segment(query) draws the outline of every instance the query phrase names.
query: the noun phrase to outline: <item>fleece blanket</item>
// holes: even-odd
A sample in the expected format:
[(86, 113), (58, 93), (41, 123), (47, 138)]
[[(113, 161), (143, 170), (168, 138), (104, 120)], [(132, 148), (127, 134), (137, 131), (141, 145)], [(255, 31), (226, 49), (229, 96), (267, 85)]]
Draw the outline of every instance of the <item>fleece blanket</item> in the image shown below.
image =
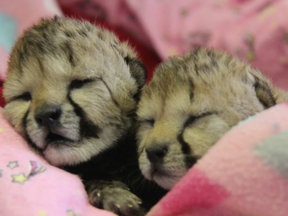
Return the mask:
[[(288, 208), (288, 119), (288, 104), (286, 103), (272, 108), (241, 123), (225, 135), (187, 174), (148, 214), (148, 216), (251, 216), (287, 216)], [(5, 120), (0, 110), (0, 199), (0, 216), (90, 216), (94, 215), (105, 216), (112, 216), (113, 214), (93, 207), (88, 203), (87, 196), (79, 178), (55, 167), (51, 166), (28, 148), (28, 145)]]
[(195, 0), (160, 1), (152, 0), (147, 1), (139, 0), (58, 0), (61, 5), (72, 9), (77, 14), (88, 14), (90, 15), (127, 29), (131, 34), (146, 44), (150, 44), (158, 53), (163, 60), (172, 55), (181, 55), (197, 46), (206, 46), (224, 50), (242, 59), (246, 59), (250, 64), (264, 72), (267, 76), (271, 77), (274, 83), (284, 89), (288, 90), (288, 74), (287, 70), (288, 62), (288, 20), (286, 15), (288, 10), (288, 1), (284, 0)]
[(288, 118), (288, 103), (279, 105), (241, 122), (223, 137), (187, 174), (151, 211), (147, 216), (260, 216), (287, 216), (288, 212)]
[(114, 216), (112, 213), (97, 209), (89, 205), (85, 190), (79, 178), (71, 174), (50, 165), (38, 155), (29, 149), (27, 143), (15, 131), (5, 119), (2, 114), (2, 110), (0, 107), (0, 192), (0, 215), (3, 216), (93, 216), (97, 215), (102, 216)]
[[(176, 215), (209, 216), (259, 216), (286, 216), (288, 211), (288, 168), (287, 164), (288, 156), (288, 104), (281, 104), (246, 120), (225, 135), (149, 213), (148, 216)], [(283, 88), (287, 88), (285, 68), (287, 64), (287, 35), (287, 19), (283, 18), (287, 10), (287, 3), (281, 0), (275, 1), (261, 0), (243, 1), (219, 1), (197, 0), (191, 1), (179, 0), (175, 5), (168, 1), (158, 1), (120, 0), (114, 7), (114, 23), (123, 20), (136, 22), (132, 26), (137, 26), (133, 34), (137, 34), (137, 28), (142, 28), (143, 41), (156, 49), (163, 59), (170, 55), (179, 54), (185, 51), (185, 43), (190, 49), (197, 45), (217, 46), (233, 53), (236, 49), (236, 55), (248, 59), (254, 66), (265, 67), (263, 71), (272, 77), (277, 84)], [(26, 143), (5, 120), (0, 109), (0, 216), (7, 216), (73, 216), (88, 216), (92, 215), (107, 216), (114, 215), (109, 212), (97, 209), (89, 205), (85, 191), (79, 178), (55, 167), (50, 166), (47, 162), (28, 148)], [(51, 0), (14, 0), (12, 1), (0, 1), (0, 79), (4, 79), (7, 66), (8, 55), (15, 40), (24, 30), (38, 20), (41, 16), (62, 15), (55, 1)], [(95, 5), (96, 0), (84, 0), (79, 7), (85, 12), (88, 8), (98, 11), (104, 1), (100, 2), (93, 8), (91, 4)], [(110, 0), (106, 10), (117, 1)], [(74, 7), (78, 0), (71, 0), (70, 4)], [(117, 19), (119, 7), (123, 17)], [(209, 32), (209, 41), (202, 32)], [(105, 19), (109, 20), (105, 14), (100, 11)], [(0, 105), (5, 104), (0, 96)], [(90, 11), (90, 15), (95, 14)]]

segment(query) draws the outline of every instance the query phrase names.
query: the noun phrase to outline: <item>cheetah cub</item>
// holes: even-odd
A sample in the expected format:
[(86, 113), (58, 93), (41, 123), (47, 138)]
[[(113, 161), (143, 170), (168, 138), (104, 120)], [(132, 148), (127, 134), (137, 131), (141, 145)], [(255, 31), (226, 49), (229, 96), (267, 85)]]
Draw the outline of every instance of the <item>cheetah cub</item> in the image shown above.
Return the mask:
[(260, 72), (252, 68), (247, 64), (236, 59), (223, 52), (210, 49), (199, 48), (182, 57), (172, 57), (160, 65), (156, 70), (150, 83), (144, 87), (137, 114), (141, 123), (138, 134), (139, 149), (138, 147), (140, 169), (146, 178), (155, 182), (165, 189), (171, 189), (195, 162), (204, 155), (210, 147), (214, 144), (232, 127), (242, 120), (274, 105), (287, 101), (287, 93), (275, 88), (268, 79), (263, 76)]
[(16, 43), (10, 57), (7, 76), (4, 86), (4, 96), (7, 103), (4, 110), (4, 114), (8, 120), (27, 141), (32, 148), (40, 154), (50, 163), (80, 176), (87, 190), (89, 199), (94, 206), (112, 211), (120, 215), (142, 215), (144, 207), (149, 208), (164, 194), (164, 190), (157, 189), (156, 185), (142, 183), (144, 178), (141, 174), (138, 164), (137, 149), (134, 129), (136, 122), (135, 113), (141, 90), (146, 81), (146, 70), (143, 64), (139, 61), (135, 52), (125, 43), (121, 43), (111, 32), (99, 28), (87, 22), (83, 22), (72, 19), (55, 17), (50, 19), (44, 19), (38, 24), (28, 29)]

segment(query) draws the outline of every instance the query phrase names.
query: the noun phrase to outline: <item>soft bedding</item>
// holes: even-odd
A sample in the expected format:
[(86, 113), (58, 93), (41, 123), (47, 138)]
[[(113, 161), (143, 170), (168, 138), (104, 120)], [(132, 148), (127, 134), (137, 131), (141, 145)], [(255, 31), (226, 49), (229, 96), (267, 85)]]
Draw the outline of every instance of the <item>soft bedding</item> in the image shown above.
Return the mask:
[(3, 111), (0, 107), (0, 197), (0, 215), (3, 216), (89, 216), (97, 215), (102, 216), (112, 216), (112, 213), (97, 209), (89, 205), (85, 190), (79, 178), (71, 174), (50, 165), (43, 159), (28, 148), (28, 144), (15, 131), (4, 118), (2, 112)]
[(287, 17), (288, 7), (288, 1), (284, 0), (181, 0), (174, 1), (162, 0), (111, 0), (107, 1), (99, 0), (57, 0), (63, 7), (68, 8), (78, 14), (85, 14), (106, 20), (116, 26), (121, 26), (131, 33), (135, 37), (154, 48), (162, 59), (165, 59), (172, 55), (181, 55), (197, 46), (213, 47), (219, 49), (227, 51), (231, 54), (246, 60), (256, 68), (260, 69), (266, 75), (271, 78), (276, 85), (284, 89), (288, 90), (288, 75), (287, 71), (288, 63), (288, 21)]
[[(159, 203), (149, 212), (148, 216), (228, 216), (286, 216), (288, 211), (288, 167), (287, 163), (288, 153), (288, 103), (279, 105), (250, 118), (235, 127), (215, 145)], [(86, 194), (80, 179), (73, 175), (50, 165), (29, 149), (27, 144), (4, 119), (1, 109), (0, 114), (0, 197), (0, 216), (7, 216), (59, 216), (90, 216), (95, 215), (104, 216), (113, 214), (93, 207), (89, 204)]]
[[(288, 111), (288, 104), (281, 104), (248, 119), (232, 129), (228, 134), (224, 136), (148, 214), (150, 216), (172, 215), (211, 216), (261, 216), (286, 216), (288, 211)], [(118, 20), (115, 12), (112, 24), (121, 25), (117, 21), (125, 20), (128, 15), (132, 17), (135, 28), (130, 28), (137, 33), (137, 28), (141, 28), (142, 42), (154, 48), (163, 59), (173, 54), (180, 54), (196, 45), (206, 45), (224, 49), (242, 58), (246, 58), (255, 66), (274, 79), (274, 84), (288, 90), (286, 67), (288, 60), (287, 44), (288, 20), (284, 18), (287, 12), (287, 1), (262, 1), (258, 0), (248, 1), (216, 1), (200, 0), (190, 1), (180, 0), (176, 6), (167, 1), (120, 0), (115, 7), (112, 0), (104, 9), (108, 12), (111, 5), (116, 12), (120, 6), (123, 18)], [(0, 216), (7, 216), (67, 216), (114, 215), (111, 213), (97, 209), (89, 205), (85, 191), (79, 178), (64, 171), (51, 166), (28, 148), (25, 142), (5, 120), (0, 107)], [(57, 2), (52, 0), (26, 1), (16, 0), (12, 1), (0, 1), (0, 79), (4, 80), (8, 56), (15, 38), (26, 28), (43, 16), (62, 15)], [(81, 0), (66, 1), (58, 1), (64, 6), (73, 8)], [(104, 1), (90, 0), (89, 4), (96, 3), (100, 7)], [(4, 100), (0, 97), (0, 106), (4, 106)], [(0, 96), (2, 90), (0, 81)]]
[(241, 122), (223, 137), (187, 174), (150, 212), (147, 216), (238, 216), (286, 216), (288, 212), (288, 165), (287, 161), (288, 157), (288, 103), (279, 105)]

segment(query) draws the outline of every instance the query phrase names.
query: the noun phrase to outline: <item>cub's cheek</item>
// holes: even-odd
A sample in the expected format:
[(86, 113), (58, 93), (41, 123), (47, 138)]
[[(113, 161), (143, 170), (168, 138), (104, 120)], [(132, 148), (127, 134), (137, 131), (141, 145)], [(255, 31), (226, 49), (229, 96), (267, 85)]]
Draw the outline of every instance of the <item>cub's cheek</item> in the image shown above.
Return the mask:
[(184, 139), (189, 145), (191, 149), (191, 152), (196, 156), (201, 157), (206, 154), (210, 147), (211, 148), (230, 128), (230, 126), (225, 122), (219, 118), (213, 118), (208, 121), (190, 128), (186, 129), (183, 135)]
[(4, 115), (6, 118), (12, 125), (16, 130), (17, 131), (23, 135), (24, 131), (23, 125), (24, 121), (24, 119), (26, 116), (29, 109), (30, 103), (30, 102), (15, 101), (7, 104), (4, 109)]

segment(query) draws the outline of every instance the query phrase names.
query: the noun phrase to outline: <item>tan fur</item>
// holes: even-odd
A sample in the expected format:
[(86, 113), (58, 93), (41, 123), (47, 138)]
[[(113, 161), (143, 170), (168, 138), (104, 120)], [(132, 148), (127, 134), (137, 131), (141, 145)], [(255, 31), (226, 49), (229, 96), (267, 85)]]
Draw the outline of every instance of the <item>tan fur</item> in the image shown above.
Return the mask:
[[(39, 24), (26, 31), (22, 37), (18, 40), (11, 54), (6, 81), (4, 87), (4, 96), (6, 100), (5, 115), (20, 134), (27, 138), (27, 133), (31, 140), (40, 149), (46, 148), (43, 153), (45, 157), (51, 164), (58, 165), (76, 164), (87, 160), (92, 156), (104, 150), (124, 133), (132, 125), (128, 115), (134, 112), (137, 103), (132, 96), (136, 94), (139, 87), (130, 71), (129, 66), (125, 64), (124, 57), (128, 57), (132, 59), (137, 59), (136, 53), (125, 43), (121, 43), (111, 32), (101, 29), (86, 22), (82, 22), (71, 19), (57, 18), (44, 20)], [(50, 145), (46, 146), (45, 141), (48, 131), (38, 126), (35, 120), (35, 115), (49, 105), (62, 108), (61, 128), (58, 133), (80, 144), (73, 143), (73, 149), (66, 145)], [(100, 139), (91, 138), (87, 139), (81, 137), (79, 125), (80, 118), (73, 112), (73, 107), (67, 98), (67, 93), (85, 112), (87, 118), (103, 130)], [(69, 91), (69, 86), (73, 80), (84, 80), (87, 79), (94, 79), (93, 83), (88, 83), (82, 88)], [(26, 92), (31, 93), (32, 101), (19, 100), (16, 98)], [(26, 129), (23, 124), (23, 118), (28, 111)]]
[[(18, 39), (11, 53), (8, 68), (3, 94), (7, 103), (4, 110), (4, 114), (8, 120), (15, 128), (28, 142), (31, 147), (53, 165), (61, 167), (81, 177), (88, 192), (89, 201), (97, 207), (113, 211), (122, 215), (131, 215), (131, 211), (138, 215), (142, 214), (143, 210), (140, 204), (144, 196), (133, 187), (134, 182), (141, 181), (141, 174), (137, 165), (137, 157), (134, 128), (136, 107), (139, 100), (140, 92), (146, 80), (146, 70), (131, 47), (125, 42), (121, 42), (110, 32), (93, 25), (88, 22), (65, 18), (56, 17), (51, 19), (44, 19), (24, 32), (23, 36)], [(143, 207), (151, 207), (151, 202), (145, 206), (145, 200), (143, 200)], [(139, 195), (140, 199), (135, 194)]]
[[(195, 162), (199, 158), (203, 156), (211, 146), (217, 142), (230, 128), (242, 120), (276, 104), (287, 101), (287, 93), (274, 87), (268, 79), (247, 64), (236, 59), (223, 52), (200, 48), (182, 57), (172, 57), (160, 65), (156, 70), (150, 83), (144, 89), (137, 113), (141, 124), (138, 133), (139, 149), (139, 160), (141, 171), (147, 179), (152, 180), (164, 188), (169, 189), (180, 179)], [(154, 152), (158, 149), (158, 160), (153, 162), (147, 158), (147, 151)], [(183, 147), (183, 143), (188, 145), (188, 151)]]
[[(39, 112), (47, 106), (57, 106), (63, 109), (62, 127), (59, 133), (82, 144), (71, 148), (64, 145), (55, 146), (49, 145), (43, 154), (50, 163), (57, 165), (75, 164), (87, 160), (92, 156), (108, 147), (114, 140), (118, 139), (131, 124), (130, 120), (127, 116), (135, 111), (136, 103), (131, 96), (137, 94), (138, 86), (123, 58), (127, 56), (132, 59), (136, 59), (138, 55), (125, 43), (121, 43), (111, 32), (101, 29), (86, 22), (82, 22), (71, 19), (56, 18), (48, 19), (26, 31), (22, 37), (18, 40), (11, 54), (6, 81), (4, 87), (4, 96), (6, 100), (5, 115), (19, 133), (24, 136), (28, 135), (38, 148), (45, 149), (45, 141), (48, 131), (38, 126), (35, 120), (35, 112)], [(95, 86), (90, 83), (81, 88), (71, 91), (71, 97), (79, 106), (83, 108), (88, 118), (100, 128), (105, 128), (101, 134), (101, 139), (81, 139), (79, 132), (79, 117), (73, 113), (73, 107), (67, 100), (70, 83), (74, 80), (84, 80), (87, 79), (94, 79)], [(14, 99), (26, 92), (31, 93), (32, 101), (26, 101)], [(27, 128), (23, 127), (23, 118), (28, 111)], [(92, 144), (96, 141), (98, 145)]]

